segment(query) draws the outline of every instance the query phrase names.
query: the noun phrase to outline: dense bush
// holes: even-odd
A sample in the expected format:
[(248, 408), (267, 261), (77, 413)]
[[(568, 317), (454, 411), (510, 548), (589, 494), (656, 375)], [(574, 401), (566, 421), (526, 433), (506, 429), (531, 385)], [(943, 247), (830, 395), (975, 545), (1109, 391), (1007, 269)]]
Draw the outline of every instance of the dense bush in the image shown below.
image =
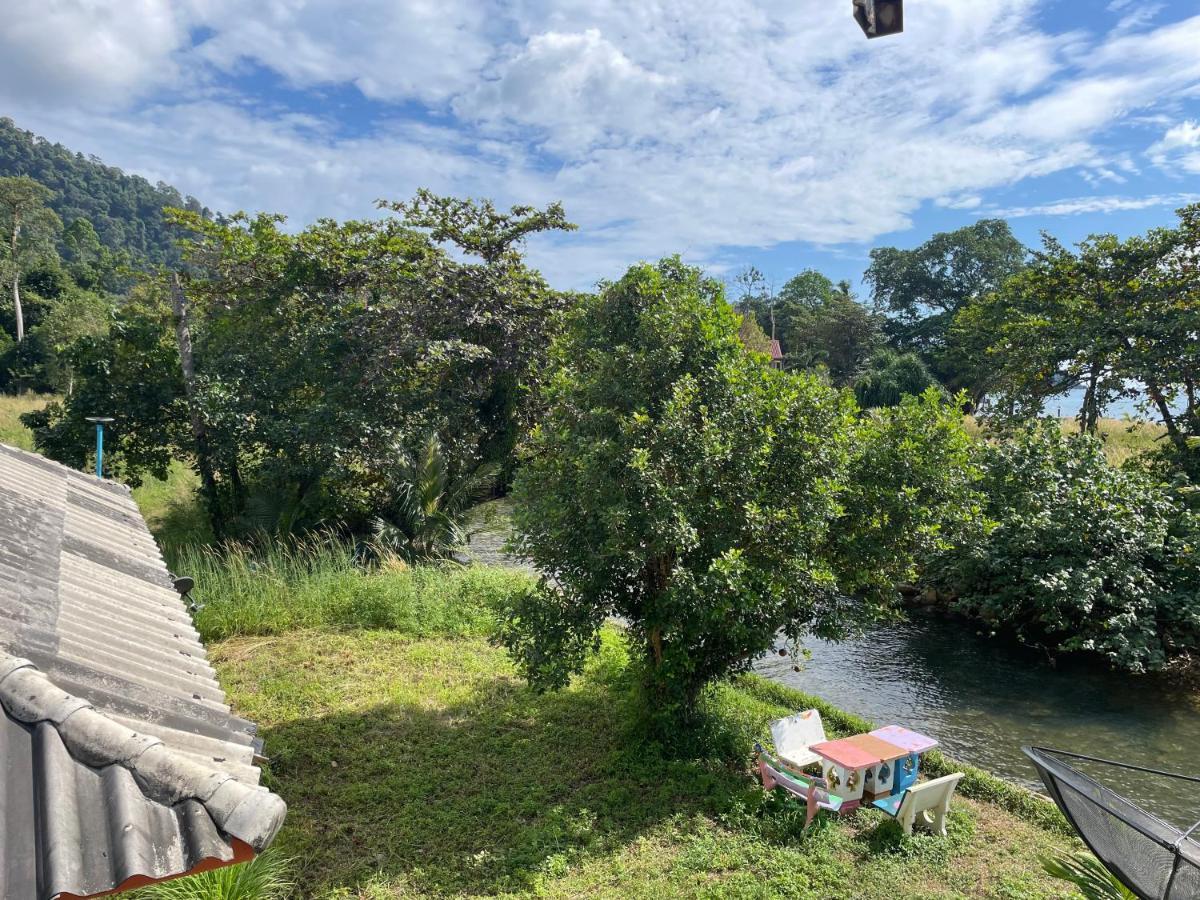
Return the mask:
[(1129, 466), (1116, 468), (1106, 460), (1101, 442), (1088, 436), (1064, 436), (1057, 422), (1045, 421), (980, 447), (987, 516), (997, 524), (988, 534), (939, 559), (938, 576), (958, 598), (957, 607), (1000, 628), (1012, 629), (1022, 641), (1056, 651), (1088, 650), (1104, 655), (1113, 665), (1133, 671), (1162, 668), (1171, 655), (1200, 645), (1200, 518), (1185, 506), (1182, 498), (1145, 471)]
[(521, 594), (502, 627), (501, 638), (536, 685), (559, 686), (580, 669), (606, 618), (620, 615), (643, 650), (648, 697), (659, 711), (690, 711), (703, 684), (746, 668), (783, 633), (794, 647), (809, 633), (836, 639), (877, 616), (894, 598), (893, 582), (909, 572), (913, 555), (939, 543), (940, 515), (968, 516), (967, 444), (959, 414), (930, 395), (892, 416), (859, 419), (852, 398), (810, 375), (771, 370), (758, 354), (747, 353), (738, 339), (738, 318), (723, 298), (720, 285), (674, 259), (635, 267), (575, 312), (551, 352), (554, 371), (544, 392), (548, 413), (532, 435), (516, 485), (518, 550), (550, 576), (538, 594)]

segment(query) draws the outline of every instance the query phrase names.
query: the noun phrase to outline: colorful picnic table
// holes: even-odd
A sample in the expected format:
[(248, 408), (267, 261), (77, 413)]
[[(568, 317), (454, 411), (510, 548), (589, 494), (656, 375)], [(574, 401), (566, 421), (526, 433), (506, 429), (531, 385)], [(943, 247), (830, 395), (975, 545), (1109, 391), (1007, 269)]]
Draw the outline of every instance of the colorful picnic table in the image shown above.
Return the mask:
[(863, 797), (869, 801), (891, 794), (898, 761), (907, 757), (910, 751), (873, 734), (853, 735), (846, 740), (874, 756), (879, 760), (878, 764), (866, 769), (864, 774)]
[(862, 746), (851, 737), (811, 745), (809, 749), (823, 760), (822, 773), (832, 791), (836, 791), (844, 799), (843, 810), (849, 810), (861, 803), (867, 771), (881, 764), (881, 759), (871, 748)]

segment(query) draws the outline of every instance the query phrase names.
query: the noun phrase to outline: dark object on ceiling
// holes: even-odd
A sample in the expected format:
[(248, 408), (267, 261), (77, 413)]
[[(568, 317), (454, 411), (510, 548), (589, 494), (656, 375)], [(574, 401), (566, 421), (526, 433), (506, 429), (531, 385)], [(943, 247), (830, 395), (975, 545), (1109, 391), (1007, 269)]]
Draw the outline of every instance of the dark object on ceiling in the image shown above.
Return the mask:
[(853, 15), (867, 37), (871, 39), (903, 32), (903, 0), (853, 0)]
[(254, 724), (233, 715), (155, 543), (126, 487), (91, 477), (31, 453), (0, 445), (0, 899), (45, 900), (59, 896), (89, 897), (248, 860), (272, 842), (287, 808), (280, 798), (259, 786)]

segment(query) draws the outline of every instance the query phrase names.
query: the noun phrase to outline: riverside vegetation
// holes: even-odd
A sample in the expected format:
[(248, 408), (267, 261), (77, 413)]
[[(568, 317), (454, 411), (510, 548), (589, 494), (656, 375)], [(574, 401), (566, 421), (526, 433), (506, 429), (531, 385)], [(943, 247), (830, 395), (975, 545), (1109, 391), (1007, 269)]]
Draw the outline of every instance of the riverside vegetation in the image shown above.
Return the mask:
[[(263, 780), (290, 801), (289, 817), (268, 862), (270, 872), (229, 885), (220, 872), (146, 890), (147, 900), (196, 900), (298, 896), (360, 898), (479, 895), (556, 896), (895, 897), (898, 883), (922, 897), (1058, 898), (1067, 894), (1040, 869), (1039, 857), (1075, 848), (1060, 817), (1046, 802), (970, 768), (951, 816), (948, 839), (904, 835), (884, 814), (867, 812), (846, 823), (824, 823), (802, 836), (803, 810), (763, 794), (749, 768), (748, 749), (771, 719), (802, 706), (818, 705), (832, 733), (852, 733), (865, 725), (815, 699), (750, 676), (705, 691), (699, 740), (686, 753), (668, 752), (647, 733), (628, 641), (616, 627), (605, 628), (599, 649), (565, 691), (539, 694), (522, 683), (509, 657), (490, 640), (506, 604), (533, 585), (527, 573), (499, 567), (364, 565), (353, 544), (314, 537), (298, 543), (174, 549), (170, 565), (196, 577), (197, 623), (234, 708), (258, 722), (270, 757)], [(143, 492), (138, 499), (158, 529), (172, 527), (160, 504), (175, 488)], [(0, 399), (0, 424), (25, 443), (10, 414), (18, 404)], [(928, 766), (949, 766), (935, 754)]]
[[(1062, 843), (1052, 816), (1027, 796), (972, 774), (963, 793), (1002, 801), (962, 812), (948, 842), (900, 839), (870, 813), (799, 837), (793, 807), (764, 797), (747, 776), (746, 746), (772, 715), (808, 700), (768, 689), (743, 673), (780, 638), (799, 663), (808, 636), (837, 639), (900, 614), (899, 584), (915, 584), (956, 609), (1055, 653), (1091, 652), (1132, 673), (1183, 664), (1200, 649), (1199, 409), (1194, 336), (1200, 311), (1200, 206), (1181, 209), (1177, 223), (1125, 241), (1099, 235), (1071, 251), (1052, 242), (1028, 252), (997, 219), (938, 235), (916, 249), (875, 248), (866, 274), (871, 306), (809, 269), (773, 293), (752, 270), (727, 287), (674, 257), (640, 265), (584, 294), (554, 290), (524, 259), (526, 237), (574, 229), (559, 204), (509, 209), (422, 192), (369, 221), (319, 221), (295, 232), (270, 214), (210, 217), (197, 202), (160, 214), (175, 242), (169, 254), (122, 248), (107, 224), (103, 241), (75, 200), (21, 173), (0, 180), (0, 229), (9, 236), (3, 267), (13, 304), (0, 317), (0, 388), (54, 393), (21, 416), (38, 450), (78, 468), (90, 464), (91, 414), (113, 413), (107, 472), (134, 486), (172, 564), (200, 577), (196, 618), (237, 704), (266, 725), (298, 806), (280, 849), (293, 848), (301, 893), (635, 892), (666, 872), (687, 890), (750, 893), (749, 874), (775, 873), (767, 890), (811, 896), (865, 895), (909, 884), (915, 894), (1034, 896), (1050, 891), (1028, 851)], [(516, 550), (546, 577), (452, 567), (470, 502), (486, 490), (512, 494)], [(1114, 401), (1131, 399), (1162, 422), (1163, 441), (1116, 464), (1101, 443), (1100, 416)], [(1047, 402), (1078, 386), (1086, 392), (1076, 435), (1033, 420)], [(763, 321), (780, 326), (784, 370), (763, 355)], [(1001, 831), (1021, 859), (971, 855)], [(315, 818), (336, 859), (302, 836)], [(1012, 811), (1041, 822), (1026, 842)], [(987, 426), (975, 439), (963, 425), (968, 409)], [(303, 804), (322, 800), (347, 814), (333, 818)], [(442, 827), (409, 832), (418, 810)], [(35, 161), (55, 169), (62, 156), (41, 147)]]

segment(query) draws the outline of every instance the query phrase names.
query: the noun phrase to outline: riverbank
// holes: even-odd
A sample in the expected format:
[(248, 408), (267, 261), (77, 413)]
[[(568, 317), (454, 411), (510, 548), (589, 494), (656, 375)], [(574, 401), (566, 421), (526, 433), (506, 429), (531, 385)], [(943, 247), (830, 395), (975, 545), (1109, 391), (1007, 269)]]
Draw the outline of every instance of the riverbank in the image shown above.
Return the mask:
[[(841, 898), (947, 897), (1046, 898), (1069, 895), (1043, 873), (1037, 858), (1075, 846), (1046, 816), (986, 795), (992, 781), (969, 774), (951, 810), (948, 838), (904, 837), (893, 821), (877, 811), (863, 811), (801, 833), (802, 808), (765, 796), (751, 772), (748, 749), (770, 720), (808, 701), (753, 677), (715, 690), (706, 702), (708, 729), (685, 759), (668, 757), (641, 735), (623, 637), (611, 628), (586, 673), (563, 692), (536, 695), (517, 678), (505, 654), (480, 637), (415, 637), (393, 631), (295, 631), (272, 637), (237, 637), (214, 644), (209, 651), (236, 709), (260, 723), (270, 761), (266, 782), (289, 801), (289, 818), (277, 842), (305, 896), (371, 897), (485, 895), (572, 897), (727, 896)], [(861, 725), (826, 706), (823, 711), (833, 733)]]

